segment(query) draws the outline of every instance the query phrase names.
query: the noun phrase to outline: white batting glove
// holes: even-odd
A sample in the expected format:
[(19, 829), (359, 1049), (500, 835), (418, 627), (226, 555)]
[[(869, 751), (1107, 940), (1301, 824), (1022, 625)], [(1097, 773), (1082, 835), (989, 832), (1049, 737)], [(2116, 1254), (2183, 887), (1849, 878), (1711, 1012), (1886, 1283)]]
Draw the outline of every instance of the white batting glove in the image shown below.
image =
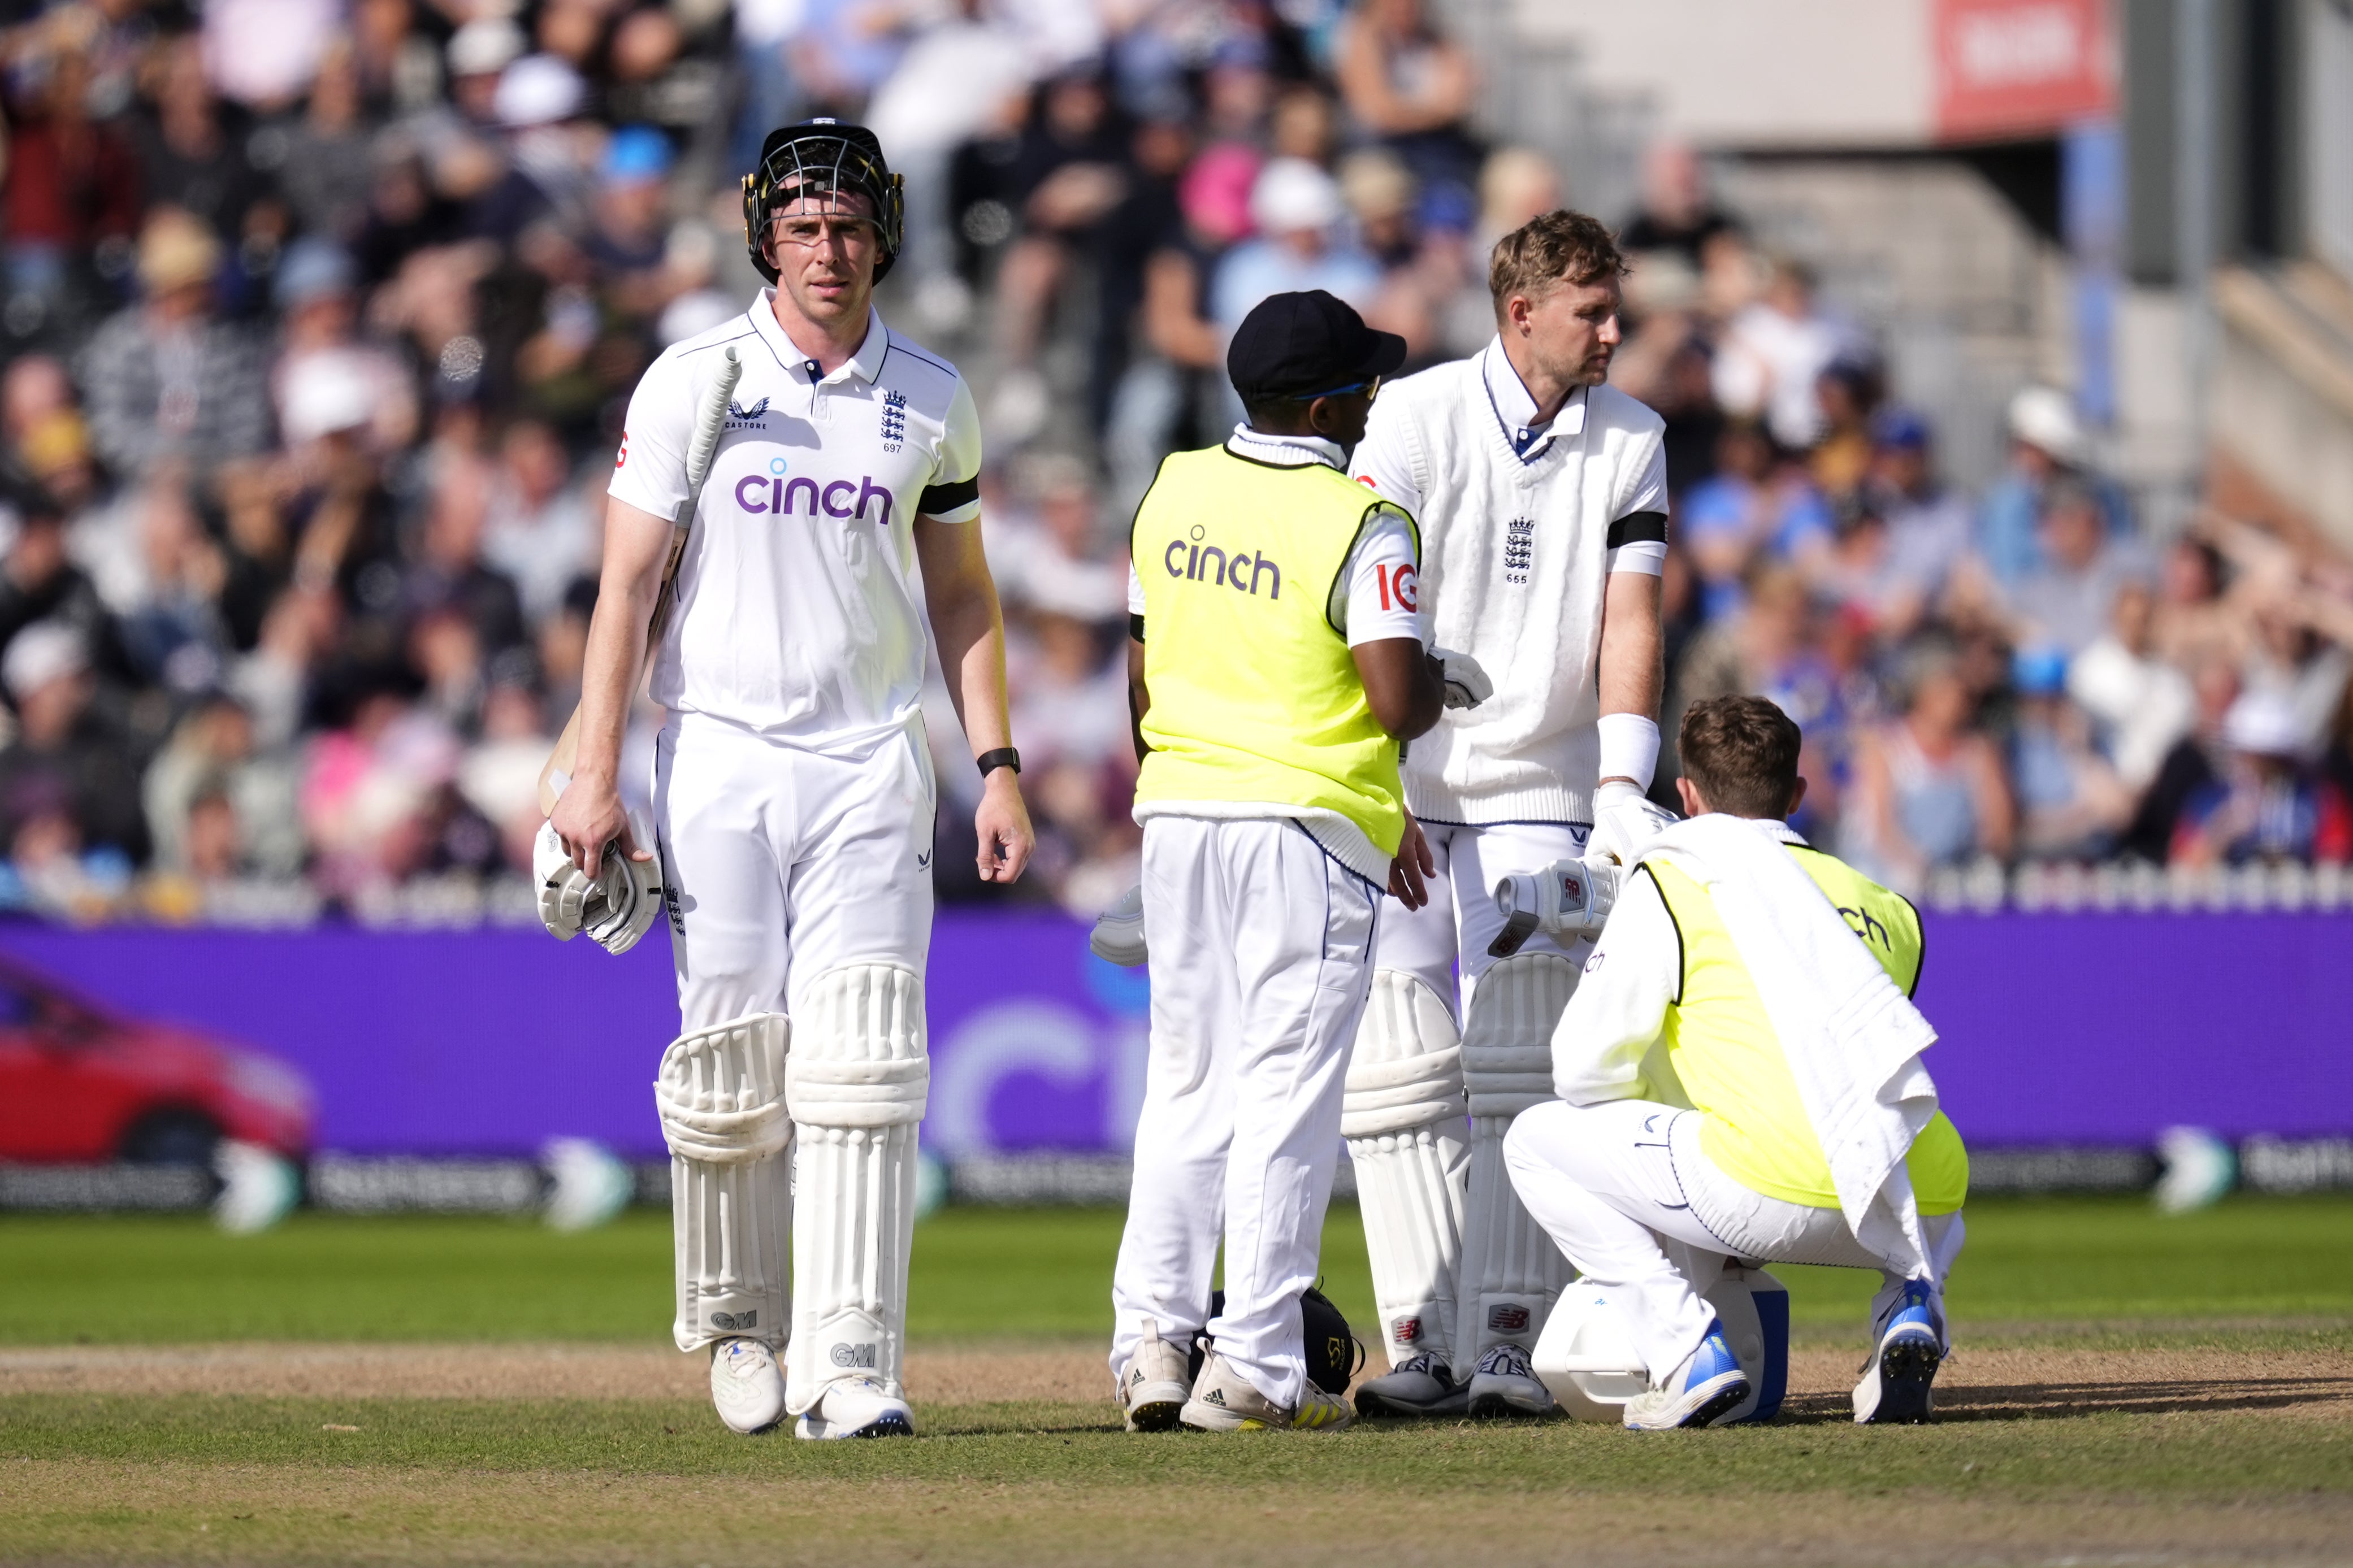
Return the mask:
[[(595, 892), (586, 904), (582, 927), (591, 938), (617, 956), (629, 951), (649, 929), (661, 908), (663, 891), (658, 854), (638, 861), (617, 841), (607, 847)], [(655, 840), (642, 818), (633, 812), (630, 816), (631, 836), (639, 849), (653, 851)]]
[(1466, 710), (1477, 707), (1493, 694), (1493, 683), (1475, 658), (1467, 654), (1433, 647), (1429, 649), (1430, 656), (1440, 663), (1445, 689), (1444, 707), (1451, 710)]
[(582, 931), (587, 900), (597, 891), (596, 884), (577, 868), (550, 822), (543, 822), (533, 845), (533, 876), (539, 910), (545, 929), (559, 941), (569, 941)]
[(1620, 866), (1598, 856), (1589, 859), (1563, 859), (1535, 873), (1509, 875), (1499, 881), (1493, 893), (1505, 924), (1488, 948), (1490, 956), (1504, 957), (1515, 953), (1530, 936), (1541, 931), (1563, 944), (1600, 934), (1628, 871)]
[(1620, 780), (1601, 784), (1595, 796), (1596, 823), (1588, 842), (1588, 854), (1596, 858), (1605, 857), (1630, 868), (1658, 834), (1681, 818), (1653, 803), (1632, 783)]
[(1147, 959), (1142, 905), (1141, 885), (1132, 889), (1099, 917), (1091, 934), (1089, 945), (1092, 953), (1116, 965), (1132, 968), (1145, 965)]

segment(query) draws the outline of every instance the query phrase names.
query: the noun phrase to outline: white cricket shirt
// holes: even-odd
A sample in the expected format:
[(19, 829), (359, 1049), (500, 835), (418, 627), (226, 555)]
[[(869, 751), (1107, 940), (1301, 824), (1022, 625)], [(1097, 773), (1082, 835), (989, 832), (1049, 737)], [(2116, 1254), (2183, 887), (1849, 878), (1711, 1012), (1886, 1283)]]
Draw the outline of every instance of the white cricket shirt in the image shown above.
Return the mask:
[(975, 403), (955, 367), (887, 329), (877, 312), (853, 357), (826, 375), (785, 336), (765, 288), (745, 314), (669, 349), (648, 369), (633, 395), (609, 494), (661, 518), (672, 518), (686, 497), (685, 457), (697, 408), (730, 343), (744, 365), (675, 581), (676, 609), (652, 663), (651, 696), (659, 705), (733, 722), (785, 743), (835, 754), (859, 752), (919, 719), (928, 643), (911, 532), (917, 514), (956, 524), (977, 519), (981, 439)]
[(1419, 818), (1453, 824), (1591, 823), (1599, 758), (1598, 668), (1603, 593), (1611, 572), (1660, 573), (1665, 553), (1668, 503), (1660, 416), (1608, 384), (1581, 389), (1546, 426), (1533, 424), (1536, 405), (1496, 340), (1479, 355), (1434, 367), (1383, 387), (1354, 458), (1352, 475), (1414, 516), (1421, 532), (1420, 616), (1425, 641), (1476, 658), (1496, 689), (1476, 710), (1451, 710), (1409, 750), (1403, 770), (1409, 806)]

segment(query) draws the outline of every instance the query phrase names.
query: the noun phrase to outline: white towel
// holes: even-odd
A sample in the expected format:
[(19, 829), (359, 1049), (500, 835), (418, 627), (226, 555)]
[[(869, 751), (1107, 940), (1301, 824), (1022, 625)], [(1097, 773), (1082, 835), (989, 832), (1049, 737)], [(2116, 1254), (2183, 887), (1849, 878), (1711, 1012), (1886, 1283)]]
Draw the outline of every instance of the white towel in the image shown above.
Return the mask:
[(1865, 947), (1817, 884), (1783, 846), (1805, 843), (1784, 824), (1712, 814), (1675, 824), (1649, 843), (1642, 858), (1664, 858), (1706, 888), (1758, 990), (1828, 1163), (1844, 1217), (1859, 1243), (1912, 1278), (1935, 1278), (1905, 1162), (1913, 1142), (1938, 1109), (1936, 1089), (1919, 1058), (1936, 1033)]

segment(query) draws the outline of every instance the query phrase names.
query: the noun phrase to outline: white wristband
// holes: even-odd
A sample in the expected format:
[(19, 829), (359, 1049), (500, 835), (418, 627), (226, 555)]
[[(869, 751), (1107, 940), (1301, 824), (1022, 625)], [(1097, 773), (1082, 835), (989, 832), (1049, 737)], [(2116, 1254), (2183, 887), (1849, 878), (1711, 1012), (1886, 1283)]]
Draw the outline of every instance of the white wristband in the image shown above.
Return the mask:
[(1661, 742), (1659, 727), (1653, 720), (1635, 713), (1612, 713), (1599, 717), (1599, 778), (1625, 777), (1632, 780), (1645, 793), (1652, 784)]

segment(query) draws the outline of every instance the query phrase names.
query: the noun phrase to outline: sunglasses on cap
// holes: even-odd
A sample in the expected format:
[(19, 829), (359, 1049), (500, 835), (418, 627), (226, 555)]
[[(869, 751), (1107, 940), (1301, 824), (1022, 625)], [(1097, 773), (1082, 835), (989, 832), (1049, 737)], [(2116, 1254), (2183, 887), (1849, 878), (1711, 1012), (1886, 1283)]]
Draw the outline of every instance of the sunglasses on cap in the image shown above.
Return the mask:
[(1367, 380), (1339, 386), (1295, 395), (1288, 395), (1282, 401), (1306, 403), (1321, 397), (1345, 395), (1358, 393), (1367, 394), (1368, 401), (1377, 398), (1384, 378), (1377, 375)]

